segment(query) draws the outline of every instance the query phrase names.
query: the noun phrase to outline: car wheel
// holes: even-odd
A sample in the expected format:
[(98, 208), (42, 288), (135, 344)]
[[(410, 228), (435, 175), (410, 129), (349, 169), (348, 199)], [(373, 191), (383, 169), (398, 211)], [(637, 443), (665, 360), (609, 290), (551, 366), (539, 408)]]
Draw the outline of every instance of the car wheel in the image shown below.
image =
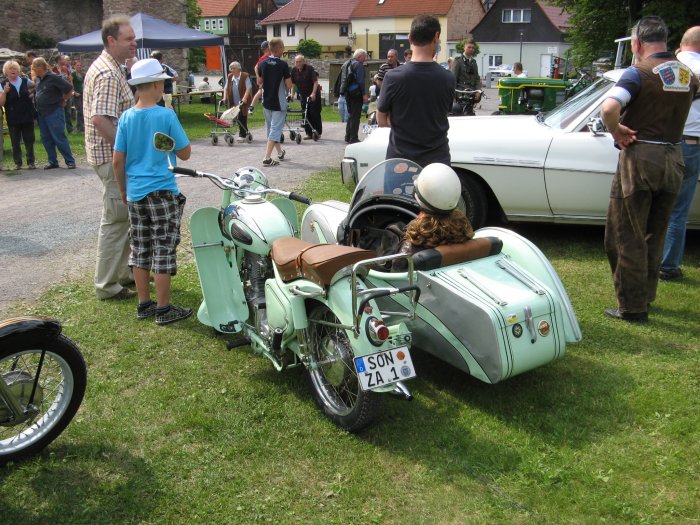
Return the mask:
[(488, 201), (484, 190), (480, 182), (470, 175), (459, 173), (462, 187), (462, 197), (466, 210), (466, 214), (474, 230), (476, 230), (484, 226), (486, 222), (488, 211)]

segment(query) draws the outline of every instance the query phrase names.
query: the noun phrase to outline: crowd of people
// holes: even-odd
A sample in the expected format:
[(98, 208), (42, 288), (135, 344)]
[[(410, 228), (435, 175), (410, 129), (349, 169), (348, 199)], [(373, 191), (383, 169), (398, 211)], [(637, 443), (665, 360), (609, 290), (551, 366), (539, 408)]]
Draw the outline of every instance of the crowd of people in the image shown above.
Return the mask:
[[(43, 57), (29, 57), (30, 76), (24, 75), (20, 63), (10, 60), (4, 64), (0, 104), (5, 110), (16, 170), (23, 166), (22, 143), (28, 169), (35, 169), (34, 122), (38, 122), (41, 140), (49, 158), (45, 170), (59, 167), (58, 152), (69, 169), (77, 166), (65, 133), (84, 132), (87, 160), (103, 184), (103, 207), (97, 246), (95, 288), (98, 299), (138, 298), (137, 317), (165, 324), (189, 317), (193, 311), (169, 303), (170, 277), (176, 273), (175, 251), (179, 240), (180, 219), (185, 200), (161, 155), (147, 146), (154, 131), (162, 131), (175, 138), (175, 157), (186, 160), (191, 149), (186, 135), (172, 109), (172, 92), (177, 73), (165, 63), (159, 51), (149, 59), (137, 61), (135, 35), (127, 16), (107, 18), (101, 31), (104, 49), (83, 77), (81, 64), (61, 55), (52, 68)], [(680, 278), (687, 216), (695, 192), (700, 166), (700, 101), (697, 96), (700, 67), (700, 26), (688, 29), (676, 54), (666, 51), (667, 27), (659, 17), (643, 17), (632, 30), (632, 50), (637, 62), (626, 71), (602, 106), (602, 118), (621, 153), (610, 196), (605, 239), (618, 305), (604, 311), (607, 317), (644, 323), (659, 280)], [(357, 143), (361, 114), (370, 98), (377, 101), (377, 125), (390, 128), (386, 158), (409, 158), (436, 175), (423, 180), (454, 182), (448, 138), (448, 116), (457, 89), (479, 90), (482, 86), (475, 55), (475, 41), (468, 40), (446, 70), (436, 62), (441, 34), (440, 22), (433, 16), (420, 15), (413, 20), (403, 64), (393, 48), (371, 81), (365, 81), (367, 52), (358, 48), (342, 66), (335, 90), (348, 144)], [(223, 88), (223, 104), (238, 109), (239, 142), (246, 140), (247, 118), (260, 100), (267, 128), (262, 166), (271, 167), (288, 158), (281, 142), (289, 102), (297, 96), (305, 117), (305, 138), (317, 140), (322, 132), (322, 93), (317, 70), (298, 54), (292, 67), (282, 58), (286, 46), (280, 37), (261, 44), (261, 55), (255, 67), (256, 86), (237, 60), (231, 63)], [(423, 195), (424, 221), (456, 220), (452, 203), (443, 210), (430, 206), (429, 201), (439, 202), (433, 185), (430, 199)], [(150, 272), (155, 273), (156, 301), (151, 300), (149, 289)], [(521, 63), (514, 64), (513, 75), (524, 76)], [(155, 227), (166, 230), (166, 235), (151, 237)], [(207, 77), (196, 89), (210, 91)], [(468, 238), (472, 228), (458, 216)], [(136, 293), (127, 287), (135, 282)], [(445, 231), (455, 230), (445, 222)]]

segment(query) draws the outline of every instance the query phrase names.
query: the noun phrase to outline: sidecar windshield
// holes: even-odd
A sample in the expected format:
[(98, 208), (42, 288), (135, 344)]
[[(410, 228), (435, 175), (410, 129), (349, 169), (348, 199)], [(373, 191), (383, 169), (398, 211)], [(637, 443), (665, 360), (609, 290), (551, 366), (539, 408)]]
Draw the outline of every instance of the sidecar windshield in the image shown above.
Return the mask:
[(350, 208), (354, 209), (371, 199), (379, 197), (394, 197), (401, 200), (414, 200), (414, 182), (422, 168), (414, 162), (406, 159), (389, 159), (378, 164), (369, 170), (359, 182), (354, 192)]

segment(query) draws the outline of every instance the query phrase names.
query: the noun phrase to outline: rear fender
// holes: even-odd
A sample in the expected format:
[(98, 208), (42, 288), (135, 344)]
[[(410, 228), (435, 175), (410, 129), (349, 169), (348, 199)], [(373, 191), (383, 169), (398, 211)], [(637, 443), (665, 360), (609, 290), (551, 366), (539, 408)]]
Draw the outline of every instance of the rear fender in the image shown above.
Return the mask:
[(190, 222), (191, 238), (204, 301), (198, 310), (198, 318), (200, 322), (224, 333), (239, 332), (242, 328), (241, 323), (248, 319), (249, 314), (237, 263), (237, 249), (233, 243), (222, 235), (219, 224), (219, 210), (212, 207), (198, 209), (193, 214)]
[(302, 219), (302, 229), (301, 238), (306, 241), (314, 243), (325, 243), (334, 244), (338, 242), (336, 236), (338, 227), (347, 215), (350, 206), (347, 203), (331, 200), (318, 203), (314, 203), (306, 209)]

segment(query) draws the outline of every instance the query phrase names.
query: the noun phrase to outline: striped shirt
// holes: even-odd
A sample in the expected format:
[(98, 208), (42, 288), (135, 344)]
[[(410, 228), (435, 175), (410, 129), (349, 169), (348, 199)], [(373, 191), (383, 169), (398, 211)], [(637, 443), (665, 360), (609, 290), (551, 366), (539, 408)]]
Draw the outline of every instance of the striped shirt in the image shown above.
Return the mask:
[(85, 76), (83, 94), (86, 156), (89, 163), (96, 166), (107, 163), (111, 163), (113, 156), (113, 145), (106, 142), (104, 138), (99, 134), (92, 121), (93, 115), (102, 115), (113, 121), (115, 127), (120, 116), (125, 110), (133, 106), (135, 102), (132, 92), (127, 82), (126, 77), (120, 66), (107, 51), (103, 51), (99, 57), (92, 63)]

